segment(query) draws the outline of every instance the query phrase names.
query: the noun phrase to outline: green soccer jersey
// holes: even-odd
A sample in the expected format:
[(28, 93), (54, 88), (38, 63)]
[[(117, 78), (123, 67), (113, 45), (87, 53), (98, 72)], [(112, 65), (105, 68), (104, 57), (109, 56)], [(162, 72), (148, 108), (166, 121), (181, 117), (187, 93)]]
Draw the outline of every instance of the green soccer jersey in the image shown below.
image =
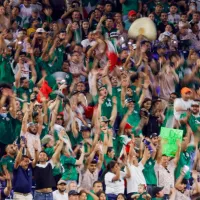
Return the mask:
[(83, 133), (79, 132), (77, 137), (76, 138), (72, 132), (67, 132), (68, 135), (71, 143), (72, 147), (77, 146), (75, 145), (80, 144), (81, 141), (82, 143), (83, 139), (82, 134)]
[(15, 158), (8, 155), (6, 155), (2, 157), (1, 162), (2, 166), (6, 166), (8, 171), (11, 172), (13, 172)]
[(192, 130), (195, 135), (198, 134), (199, 136), (200, 130), (199, 132), (200, 128), (200, 115), (199, 114), (195, 116), (195, 115), (192, 114), (189, 119), (189, 124)]
[(0, 142), (4, 144), (12, 144), (15, 140), (17, 136), (16, 135), (16, 129), (18, 125), (18, 120), (13, 118), (9, 113), (8, 113), (7, 117), (2, 117), (0, 114), (0, 133), (1, 131), (0, 138)]
[(141, 0), (126, 0), (122, 5), (122, 9), (123, 15), (128, 15), (128, 13), (130, 10), (134, 10), (134, 11), (138, 12), (139, 6), (139, 2), (140, 4)]
[[(181, 152), (179, 161), (176, 168), (175, 173), (175, 178), (177, 179), (180, 175), (181, 171), (184, 166), (185, 165), (189, 167), (190, 167), (191, 163), (191, 162), (194, 158), (193, 159), (194, 155), (195, 147), (193, 146), (188, 146), (185, 152)], [(190, 172), (189, 170), (185, 175), (186, 176), (183, 178), (188, 179), (191, 177)]]
[(53, 59), (48, 60), (50, 61), (45, 61), (41, 59), (43, 58), (39, 58), (38, 63), (39, 67), (40, 67), (46, 71), (47, 75), (50, 75), (57, 71), (57, 69), (55, 63)]
[[(196, 116), (192, 114), (189, 119), (188, 122), (189, 126), (190, 124), (191, 129), (196, 136), (198, 134), (199, 136), (200, 131), (197, 129), (200, 129), (200, 115), (196, 115)], [(184, 136), (185, 135), (187, 131), (185, 123), (184, 125), (181, 125), (180, 130), (181, 128), (184, 132)], [(182, 115), (181, 113), (180, 119), (182, 119), (186, 117), (187, 115), (187, 113), (183, 113)]]
[(27, 99), (29, 103), (30, 101), (30, 95), (32, 94), (34, 86), (35, 85), (33, 81), (31, 80), (29, 80), (29, 88), (25, 88), (21, 87), (17, 88), (16, 91), (18, 97), (23, 99), (23, 94), (26, 94), (28, 99)]
[(117, 102), (117, 112), (120, 113), (122, 109), (121, 100), (121, 87), (120, 86), (118, 87), (112, 87), (112, 96), (116, 96)]
[(104, 154), (104, 161), (102, 167), (103, 170), (105, 170), (107, 165), (114, 159), (110, 157), (106, 154)]
[(157, 180), (156, 175), (154, 168), (155, 164), (156, 161), (154, 159), (150, 158), (145, 164), (144, 167), (143, 172), (147, 185), (155, 185), (157, 184)]
[(58, 47), (54, 50), (54, 53), (52, 59), (54, 62), (54, 66), (55, 64), (56, 71), (62, 71), (62, 66), (64, 57), (64, 53), (65, 49), (63, 45), (62, 45)]
[[(112, 96), (110, 95), (108, 95), (104, 101), (101, 108), (101, 116), (105, 116), (109, 119), (110, 119), (112, 111), (113, 105), (112, 100)], [(98, 101), (99, 96), (97, 94), (94, 98), (93, 96), (94, 103), (97, 103)]]
[(10, 56), (2, 57), (4, 56), (0, 55), (0, 82), (9, 83), (9, 84), (13, 84), (14, 80), (15, 81), (13, 72), (11, 66), (11, 61), (12, 61)]
[[(136, 132), (137, 131), (135, 131), (138, 126), (140, 122), (140, 118), (139, 114), (135, 109), (132, 113), (132, 114), (129, 115), (127, 119), (127, 123), (129, 123), (132, 127), (133, 125), (132, 132), (133, 132), (135, 136), (139, 136), (141, 133), (141, 132), (140, 130), (137, 134)], [(126, 106), (124, 109), (124, 114), (127, 113), (128, 108)]]
[[(87, 200), (94, 200), (92, 196), (88, 194), (87, 196)], [(93, 190), (89, 191), (94, 194), (95, 194)]]
[(78, 179), (78, 174), (75, 163), (76, 163), (76, 159), (74, 157), (70, 156), (68, 157), (64, 155), (61, 155), (60, 160), (60, 162), (62, 166), (63, 172), (62, 176), (62, 180), (67, 180), (65, 181), (72, 180), (77, 181)]

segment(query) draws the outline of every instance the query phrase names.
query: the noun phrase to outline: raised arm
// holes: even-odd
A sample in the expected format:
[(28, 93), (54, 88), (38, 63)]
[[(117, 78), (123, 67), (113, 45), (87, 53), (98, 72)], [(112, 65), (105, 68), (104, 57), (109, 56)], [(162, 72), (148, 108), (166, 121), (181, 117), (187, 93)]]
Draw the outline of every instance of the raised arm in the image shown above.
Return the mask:
[(32, 74), (31, 80), (33, 81), (34, 85), (37, 79), (37, 74), (35, 69), (34, 62), (31, 60), (29, 60), (28, 63), (31, 69), (31, 76)]
[[(60, 142), (58, 146), (55, 151), (55, 152), (52, 157), (52, 162), (55, 164), (59, 162), (60, 153), (63, 147), (63, 142), (64, 144), (63, 140), (60, 140)], [(65, 131), (63, 130), (59, 133), (59, 137), (62, 137), (63, 134), (65, 134)]]
[(84, 147), (82, 147), (81, 150), (81, 155), (79, 159), (77, 160), (76, 161), (75, 165), (82, 165), (83, 163), (85, 153), (84, 152)]
[(20, 86), (20, 84), (21, 72), (23, 65), (21, 62), (22, 61), (19, 61), (18, 66), (18, 70), (15, 77), (15, 84), (16, 88), (19, 88)]
[(27, 110), (23, 118), (22, 123), (22, 127), (21, 130), (23, 134), (24, 132), (24, 135), (27, 131), (27, 126), (29, 114), (29, 110)]
[(110, 119), (110, 123), (108, 123), (112, 126), (113, 126), (117, 116), (117, 98), (114, 96), (112, 99), (113, 106), (111, 115)]

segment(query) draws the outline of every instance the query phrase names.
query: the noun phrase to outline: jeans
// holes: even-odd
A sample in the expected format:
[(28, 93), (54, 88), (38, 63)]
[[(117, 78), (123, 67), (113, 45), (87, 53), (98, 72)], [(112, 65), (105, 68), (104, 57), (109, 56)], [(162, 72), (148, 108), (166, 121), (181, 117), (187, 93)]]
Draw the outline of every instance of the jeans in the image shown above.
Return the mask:
[(31, 193), (25, 196), (25, 195), (17, 193), (14, 193), (14, 195), (13, 200), (33, 200), (33, 197)]
[(34, 200), (53, 200), (53, 196), (52, 192), (48, 193), (43, 193), (35, 191)]

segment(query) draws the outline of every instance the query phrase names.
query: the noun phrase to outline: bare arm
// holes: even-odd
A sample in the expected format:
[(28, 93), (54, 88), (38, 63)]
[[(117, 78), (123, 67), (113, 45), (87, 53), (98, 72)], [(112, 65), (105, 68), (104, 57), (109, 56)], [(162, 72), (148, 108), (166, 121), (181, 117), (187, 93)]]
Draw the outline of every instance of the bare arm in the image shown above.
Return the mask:
[(111, 115), (110, 119), (110, 123), (109, 123), (112, 127), (114, 124), (115, 120), (117, 116), (117, 100), (115, 96), (112, 98), (112, 100), (113, 106)]

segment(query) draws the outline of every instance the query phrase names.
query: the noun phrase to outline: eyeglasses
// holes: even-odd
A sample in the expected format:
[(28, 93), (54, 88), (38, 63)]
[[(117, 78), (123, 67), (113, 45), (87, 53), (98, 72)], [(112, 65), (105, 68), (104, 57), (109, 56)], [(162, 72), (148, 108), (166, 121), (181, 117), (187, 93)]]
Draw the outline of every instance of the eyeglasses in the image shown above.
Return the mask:
[(63, 118), (57, 118), (57, 120), (63, 120)]

